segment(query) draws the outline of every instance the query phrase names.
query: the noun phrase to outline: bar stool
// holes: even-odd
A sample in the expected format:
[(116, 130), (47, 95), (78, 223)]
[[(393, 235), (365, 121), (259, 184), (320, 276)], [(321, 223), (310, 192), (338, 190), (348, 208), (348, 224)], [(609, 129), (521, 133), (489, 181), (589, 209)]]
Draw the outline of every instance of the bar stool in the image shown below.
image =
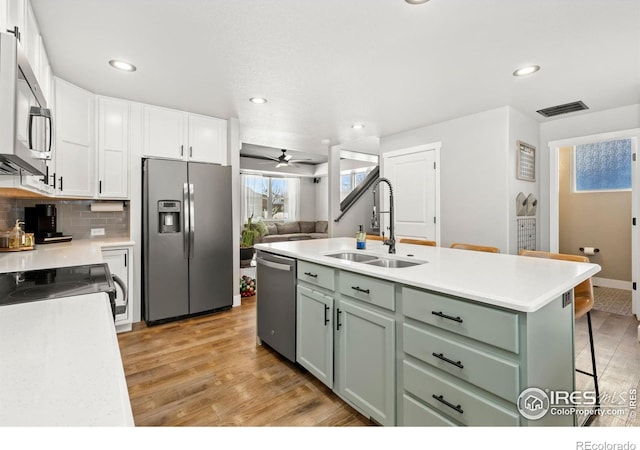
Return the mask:
[(418, 245), (433, 246), (433, 247), (437, 246), (436, 242), (431, 240), (420, 239), (406, 238), (400, 238), (399, 243), (415, 244)]
[(487, 252), (494, 253), (500, 253), (499, 248), (490, 246), (484, 246), (472, 244), (462, 243), (454, 243), (450, 245), (450, 248), (477, 251)]
[[(574, 317), (576, 320), (586, 315), (587, 318), (592, 365), (592, 373), (587, 372), (576, 368), (577, 372), (590, 376), (594, 379), (594, 383), (596, 396), (596, 411), (600, 409), (600, 399), (594, 346), (592, 325), (590, 312), (594, 304), (594, 295), (591, 277), (574, 287)], [(519, 255), (524, 256), (580, 262), (590, 262), (586, 256), (554, 253), (539, 251), (525, 250), (521, 250)]]

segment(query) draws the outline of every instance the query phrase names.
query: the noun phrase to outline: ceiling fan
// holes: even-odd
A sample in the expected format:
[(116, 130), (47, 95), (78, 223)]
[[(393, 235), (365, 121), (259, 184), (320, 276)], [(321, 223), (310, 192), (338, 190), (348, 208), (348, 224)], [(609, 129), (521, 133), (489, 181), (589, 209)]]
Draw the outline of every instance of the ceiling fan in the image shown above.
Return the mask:
[(299, 167), (295, 163), (304, 161), (308, 161), (311, 159), (292, 159), (292, 156), (286, 154), (286, 149), (281, 149), (282, 155), (276, 158), (267, 156), (268, 159), (272, 160), (277, 162), (275, 168), (287, 167), (291, 166), (292, 167)]

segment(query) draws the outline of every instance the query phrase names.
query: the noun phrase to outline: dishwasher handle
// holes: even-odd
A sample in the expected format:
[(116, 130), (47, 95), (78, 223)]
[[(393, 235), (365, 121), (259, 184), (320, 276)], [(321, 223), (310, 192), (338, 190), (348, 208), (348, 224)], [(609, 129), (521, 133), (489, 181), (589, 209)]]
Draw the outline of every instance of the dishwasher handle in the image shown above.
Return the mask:
[(261, 258), (257, 258), (257, 263), (273, 269), (284, 271), (291, 271), (292, 267), (291, 265), (287, 264), (283, 264), (274, 262)]

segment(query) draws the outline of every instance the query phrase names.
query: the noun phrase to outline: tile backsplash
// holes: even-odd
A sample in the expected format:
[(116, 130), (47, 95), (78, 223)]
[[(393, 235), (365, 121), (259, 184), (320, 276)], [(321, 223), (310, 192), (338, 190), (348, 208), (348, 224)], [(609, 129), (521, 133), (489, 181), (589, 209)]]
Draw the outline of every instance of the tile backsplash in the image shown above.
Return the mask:
[(24, 208), (32, 206), (38, 203), (51, 203), (56, 205), (57, 215), (57, 230), (76, 239), (84, 239), (91, 238), (91, 228), (105, 228), (105, 236), (98, 236), (99, 239), (115, 237), (129, 238), (130, 234), (129, 225), (129, 201), (124, 201), (124, 210), (120, 212), (92, 212), (89, 207), (95, 200), (71, 200), (49, 199), (28, 199), (0, 197), (0, 229), (9, 229), (13, 227), (16, 219), (24, 220)]

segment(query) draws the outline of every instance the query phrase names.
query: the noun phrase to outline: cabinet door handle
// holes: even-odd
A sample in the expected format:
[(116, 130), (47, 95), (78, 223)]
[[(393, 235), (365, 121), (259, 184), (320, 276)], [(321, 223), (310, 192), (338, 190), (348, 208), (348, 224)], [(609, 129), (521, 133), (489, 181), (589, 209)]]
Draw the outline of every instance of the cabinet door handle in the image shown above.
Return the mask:
[(328, 315), (329, 310), (330, 310), (329, 306), (325, 305), (324, 308), (324, 325), (326, 326), (329, 322), (330, 321)]
[(465, 413), (464, 412), (461, 407), (461, 405), (454, 405), (446, 400), (444, 399), (443, 395), (439, 395), (433, 394), (432, 397), (433, 398), (447, 406), (453, 409), (461, 414)]
[(102, 182), (100, 179), (99, 184), (99, 193), (102, 193)]
[(53, 182), (52, 186), (55, 191), (56, 187), (56, 173), (54, 173), (53, 178)]
[(63, 189), (63, 179), (62, 175), (59, 179), (59, 186), (60, 186), (59, 188), (62, 193)]
[(318, 276), (317, 274), (314, 274), (310, 272), (304, 272), (305, 275), (315, 278), (319, 277)]
[(336, 329), (336, 330), (340, 330), (340, 328), (342, 325), (340, 321), (341, 310), (338, 307), (337, 312)]
[(18, 26), (16, 26), (12, 29), (7, 29), (7, 32), (14, 35), (18, 40), (19, 41), (21, 41), (21, 34)]
[(180, 146), (181, 152), (181, 156), (184, 156), (184, 145), (182, 145)]
[(352, 286), (351, 288), (356, 291), (368, 294), (370, 294), (370, 290), (368, 289), (363, 289), (358, 286)]
[(189, 149), (189, 155), (190, 157), (194, 156), (191, 154), (193, 153), (192, 150), (192, 146), (190, 146)]
[(446, 319), (454, 321), (459, 323), (463, 323), (463, 319), (460, 317), (459, 316), (455, 317), (447, 315), (440, 311), (441, 312), (432, 311), (432, 314), (440, 317)]
[(127, 255), (126, 253), (122, 256), (124, 256), (124, 266), (127, 267)]
[(437, 353), (433, 352), (432, 355), (437, 358), (448, 363), (460, 368), (463, 369), (464, 367), (461, 363), (461, 361), (454, 361), (444, 356), (443, 353)]

